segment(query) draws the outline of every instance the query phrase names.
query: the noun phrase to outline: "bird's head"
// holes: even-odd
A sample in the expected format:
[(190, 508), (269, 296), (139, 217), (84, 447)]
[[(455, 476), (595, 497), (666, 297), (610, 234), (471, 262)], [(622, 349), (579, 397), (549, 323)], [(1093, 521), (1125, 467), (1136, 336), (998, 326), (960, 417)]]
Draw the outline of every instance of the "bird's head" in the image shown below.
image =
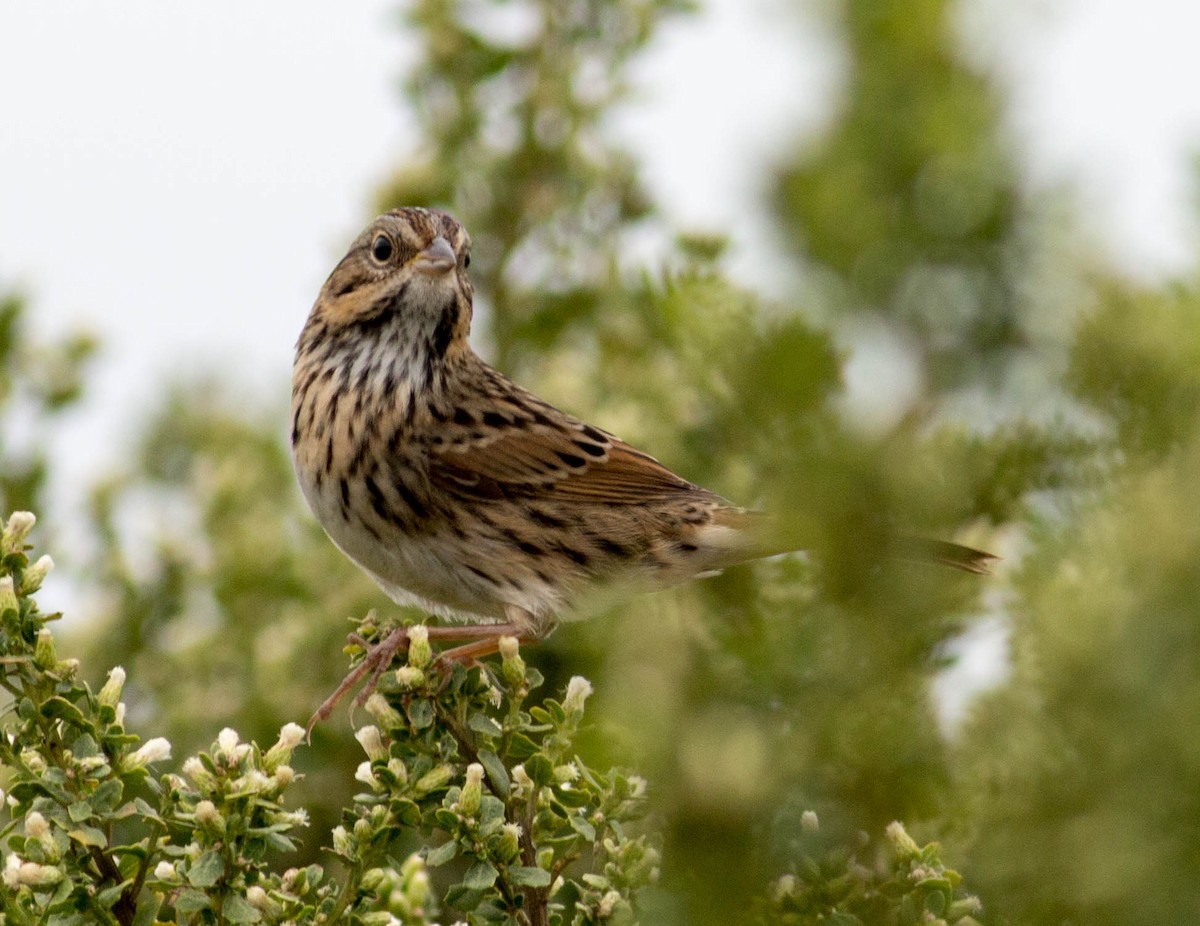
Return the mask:
[(467, 270), (470, 260), (470, 239), (464, 228), (450, 215), (441, 211), (407, 206), (378, 216), (357, 238), (326, 281), (313, 310), (313, 321), (318, 321), (331, 333), (354, 330), (364, 332), (403, 329), (410, 338), (427, 339), (430, 350), (443, 357), (455, 344), (465, 345), (470, 328), (473, 293)]

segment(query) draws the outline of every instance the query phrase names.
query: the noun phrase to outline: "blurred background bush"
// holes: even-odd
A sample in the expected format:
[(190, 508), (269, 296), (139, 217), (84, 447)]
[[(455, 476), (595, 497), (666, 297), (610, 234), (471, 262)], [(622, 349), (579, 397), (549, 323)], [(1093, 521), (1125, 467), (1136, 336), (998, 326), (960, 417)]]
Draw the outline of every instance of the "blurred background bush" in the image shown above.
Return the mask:
[[(677, 471), (742, 503), (780, 512), (812, 555), (776, 558), (668, 592), (594, 606), (598, 620), (566, 626), (528, 656), (556, 690), (576, 672), (594, 680), (600, 722), (589, 739), (596, 759), (634, 765), (646, 777), (666, 843), (660, 887), (648, 898), (647, 921), (736, 923), (767, 884), (794, 865), (805, 809), (819, 812), (823, 834), (848, 840), (900, 818), (920, 841), (939, 838), (994, 922), (1162, 924), (1200, 919), (1200, 455), (1200, 297), (1194, 269), (1165, 285), (1134, 282), (1080, 245), (1070, 206), (1027, 192), (993, 80), (967, 62), (948, 0), (859, 0), (824, 5), (848, 69), (833, 120), (818, 137), (800, 137), (744, 208), (768, 213), (794, 297), (774, 299), (731, 278), (722, 260), (728, 236), (666, 228), (631, 153), (613, 142), (605, 120), (628, 92), (630, 64), (668, 22), (691, 12), (680, 0), (525, 0), (537, 27), (517, 41), (479, 25), (486, 3), (413, 0), (401, 26), (422, 50), (401, 101), (417, 114), (420, 156), (382, 172), (374, 212), (414, 202), (453, 210), (475, 239), (476, 346), (518, 381), (649, 450)], [(170, 384), (124, 469), (91, 488), (84, 534), (90, 554), (74, 569), (87, 620), (73, 625), (91, 671), (125, 665), (130, 724), (169, 736), (181, 756), (207, 745), (222, 725), (269, 743), (283, 722), (305, 718), (344, 674), (346, 617), (396, 610), (324, 537), (295, 491), (283, 435), (286, 384), (250, 401), (231, 370), (214, 370), (211, 379)], [(13, 293), (0, 303), (0, 437), (16, 426), (46, 433), (87, 387), (90, 340), (37, 343), (25, 326), (31, 307)], [(340, 713), (297, 758), (313, 823), (307, 853), (315, 854), (349, 792), (359, 753)], [(1002, 681), (952, 713), (933, 683), (962, 649), (963, 634), (985, 622), (1005, 628)], [(896, 530), (960, 540), (1004, 553), (998, 576), (982, 580), (886, 559)], [(0, 507), (62, 515), (45, 489), (53, 458), (0, 445)], [(864, 416), (843, 385), (847, 361), (864, 356), (886, 412)], [(647, 227), (671, 241), (653, 261), (637, 258)]]

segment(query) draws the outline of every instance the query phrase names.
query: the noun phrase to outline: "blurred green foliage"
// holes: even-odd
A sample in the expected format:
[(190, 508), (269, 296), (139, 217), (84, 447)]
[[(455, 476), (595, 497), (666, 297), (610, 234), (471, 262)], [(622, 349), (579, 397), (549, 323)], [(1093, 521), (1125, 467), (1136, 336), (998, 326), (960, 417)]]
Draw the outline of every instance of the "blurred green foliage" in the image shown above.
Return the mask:
[(45, 493), (49, 465), (49, 443), (62, 416), (70, 411), (80, 399), (87, 366), (96, 349), (95, 339), (82, 332), (65, 336), (49, 343), (41, 343), (29, 332), (26, 297), (15, 291), (0, 291), (0, 510), (53, 508), (53, 500)]
[[(778, 513), (790, 539), (812, 551), (731, 570), (721, 577), (623, 603), (595, 602), (604, 619), (565, 627), (528, 657), (558, 691), (575, 672), (595, 680), (597, 725), (581, 732), (583, 751), (600, 761), (632, 764), (651, 781), (651, 814), (663, 836), (661, 883), (645, 892), (644, 921), (669, 924), (743, 922), (752, 909), (768, 921), (818, 922), (820, 878), (793, 881), (813, 859), (803, 812), (815, 809), (834, 853), (873, 866), (858, 838), (900, 818), (921, 842), (936, 839), (982, 900), (981, 922), (1131, 924), (1192, 923), (1200, 912), (1196, 780), (1200, 773), (1200, 536), (1193, 488), (1200, 479), (1200, 293), (1195, 272), (1162, 286), (1127, 281), (1040, 212), (1002, 124), (999, 86), (972, 63), (957, 37), (957, 6), (947, 0), (856, 0), (824, 5), (846, 50), (847, 79), (832, 123), (779, 160), (765, 206), (786, 249), (779, 264), (804, 281), (805, 304), (773, 304), (724, 273), (723, 237), (665, 228), (629, 154), (608, 140), (604, 118), (629, 90), (628, 64), (688, 5), (667, 0), (413, 0), (405, 18), (423, 53), (404, 90), (422, 128), (415, 153), (382, 184), (377, 207), (422, 203), (454, 210), (475, 238), (476, 345), (510, 375), (733, 499)], [(131, 671), (130, 718), (166, 732), (182, 753), (202, 748), (225, 723), (261, 739), (313, 708), (344, 673), (344, 618), (394, 609), (322, 536), (294, 491), (282, 439), (283, 399), (258, 410), (214, 384), (185, 384), (148, 426), (139, 457), (94, 493), (96, 614), (89, 624), (96, 666), (120, 662)], [(986, 612), (1008, 621), (1010, 674), (947, 731), (930, 688), (960, 630)], [(916, 373), (916, 386), (884, 424), (856, 421), (841, 379), (864, 331), (884, 335)], [(319, 729), (296, 793), (325, 833), (344, 803), (357, 753), (338, 717)], [(888, 559), (897, 535), (908, 532), (958, 539), (1005, 553), (999, 576), (981, 581)], [(648, 230), (672, 241), (661, 267), (630, 267), (627, 243)], [(23, 463), (4, 459), (4, 491), (22, 505)], [(3, 352), (4, 382), (42, 369)], [(496, 30), (494, 17), (516, 12), (526, 28)], [(1038, 406), (1024, 405), (1018, 383), (1034, 383)], [(889, 387), (897, 369), (882, 363), (872, 373)]]

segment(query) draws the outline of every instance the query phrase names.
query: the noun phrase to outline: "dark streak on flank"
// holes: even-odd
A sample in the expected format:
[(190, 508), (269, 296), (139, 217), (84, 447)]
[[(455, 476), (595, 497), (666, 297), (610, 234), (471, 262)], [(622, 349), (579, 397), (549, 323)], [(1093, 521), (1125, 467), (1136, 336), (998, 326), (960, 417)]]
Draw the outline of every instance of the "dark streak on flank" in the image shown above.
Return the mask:
[(429, 514), (427, 506), (421, 500), (403, 480), (401, 477), (394, 480), (394, 485), (398, 493), (403, 501), (418, 519), (425, 519)]
[(554, 529), (559, 529), (568, 525), (566, 521), (540, 508), (534, 507), (529, 507), (526, 512), (531, 519), (540, 525)]
[(490, 584), (494, 586), (499, 586), (500, 582), (495, 577), (484, 571), (470, 564), (466, 564), (466, 568), (472, 573)]
[(598, 536), (594, 538), (597, 544), (602, 551), (613, 556), (621, 558), (629, 558), (634, 554), (635, 549), (620, 543), (610, 538), (602, 536)]
[(590, 563), (590, 558), (586, 553), (563, 544), (561, 544), (557, 547), (557, 551), (571, 560), (578, 565), (586, 569)]
[(372, 476), (367, 476), (364, 481), (365, 486), (371, 499), (372, 507), (379, 518), (385, 522), (389, 522), (392, 520), (391, 513), (388, 507), (386, 499)]

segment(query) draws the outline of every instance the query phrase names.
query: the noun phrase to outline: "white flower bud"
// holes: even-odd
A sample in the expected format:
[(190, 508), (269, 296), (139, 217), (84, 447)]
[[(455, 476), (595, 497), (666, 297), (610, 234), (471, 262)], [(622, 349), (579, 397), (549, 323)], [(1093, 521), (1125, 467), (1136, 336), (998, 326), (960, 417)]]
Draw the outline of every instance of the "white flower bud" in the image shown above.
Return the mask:
[(107, 680), (97, 696), (97, 700), (100, 705), (116, 708), (120, 700), (126, 678), (125, 670), (119, 665), (110, 670)]
[(378, 692), (374, 692), (370, 695), (365, 703), (365, 708), (376, 720), (384, 731), (389, 731), (405, 727), (405, 721), (401, 713), (391, 706), (383, 695)]
[(384, 761), (388, 758), (388, 750), (384, 743), (379, 729), (373, 725), (366, 725), (358, 730), (355, 734), (355, 738), (360, 744), (371, 762)]
[(499, 637), (498, 644), (498, 650), (502, 658), (506, 660), (516, 658), (519, 654), (519, 641), (517, 637), (507, 635)]
[(218, 735), (217, 740), (217, 749), (225, 758), (227, 762), (231, 764), (237, 761), (239, 757), (238, 755), (239, 737), (237, 731), (227, 727), (222, 729)]
[(0, 577), (0, 615), (7, 611), (19, 611), (19, 605), (14, 586), (13, 580), (11, 576)]
[(163, 737), (157, 737), (148, 741), (133, 753), (125, 757), (122, 766), (123, 770), (130, 771), (146, 767), (151, 763), (161, 761), (170, 757), (171, 751), (171, 743)]
[(21, 592), (27, 595), (37, 592), (41, 587), (46, 577), (54, 569), (54, 560), (48, 555), (43, 555), (34, 563), (25, 570), (22, 576)]
[(334, 853), (340, 855), (345, 856), (349, 856), (353, 850), (353, 843), (351, 838), (344, 826), (338, 825), (331, 831), (332, 846)]
[(407, 782), (408, 778), (408, 771), (404, 761), (397, 757), (393, 757), (388, 760), (387, 765), (388, 770), (395, 779), (398, 784), (403, 784)]
[(395, 677), (398, 685), (404, 690), (411, 690), (419, 687), (425, 683), (425, 674), (423, 670), (414, 666), (406, 665), (396, 670)]
[(507, 823), (502, 826), (500, 840), (496, 853), (500, 860), (509, 862), (516, 858), (519, 852), (520, 846), (519, 842), (522, 831), (520, 825), (515, 823)]
[(901, 822), (893, 821), (886, 829), (886, 835), (892, 843), (898, 857), (902, 860), (918, 857), (921, 852), (921, 848), (906, 831)]
[(275, 787), (281, 791), (291, 785), (296, 778), (296, 774), (292, 766), (288, 765), (280, 765), (273, 771), (273, 779)]
[(428, 629), (425, 625), (419, 624), (408, 628), (407, 632), (409, 641), (408, 656), (408, 665), (423, 670), (432, 660), (433, 655), (428, 636)]
[(20, 754), (20, 761), (30, 772), (36, 775), (42, 775), (47, 769), (47, 764), (43, 756), (35, 750), (26, 747)]
[(16, 552), (23, 552), (25, 548), (25, 540), (36, 524), (36, 518), (32, 513), (25, 511), (17, 511), (11, 515), (0, 537), (0, 547), (4, 556)]
[(54, 638), (52, 632), (47, 628), (42, 628), (37, 634), (34, 653), (34, 663), (39, 669), (50, 670), (54, 668), (58, 662)]
[(483, 766), (479, 763), (472, 763), (467, 766), (465, 784), (460, 794), (457, 805), (460, 813), (469, 816), (475, 815), (479, 810), (482, 794), (482, 780), (484, 772)]
[(553, 773), (556, 781), (560, 784), (567, 784), (578, 779), (579, 775), (578, 767), (573, 763), (566, 763), (553, 769)]
[(184, 761), (182, 768), (183, 772), (201, 792), (210, 792), (214, 790), (216, 783), (216, 779), (199, 757), (193, 756)]
[(264, 767), (268, 772), (272, 771), (278, 766), (290, 761), (293, 751), (304, 739), (306, 734), (303, 728), (294, 723), (288, 723), (281, 728), (277, 741), (265, 754), (263, 760)]
[(40, 841), (49, 835), (50, 831), (49, 823), (41, 813), (36, 811), (32, 811), (25, 817), (25, 833), (29, 837)]
[(355, 779), (361, 783), (365, 784), (374, 789), (378, 788), (380, 783), (376, 780), (369, 761), (366, 761), (359, 764), (355, 773)]
[(616, 906), (621, 900), (621, 896), (619, 892), (615, 890), (610, 890), (602, 897), (597, 909), (597, 914), (600, 919), (606, 919), (611, 916)]
[[(16, 882), (14, 886), (27, 886), (36, 888), (53, 886), (61, 881), (63, 877), (62, 871), (53, 865), (47, 865), (31, 862), (22, 862), (16, 870), (14, 880)], [(9, 873), (6, 869), (4, 878), (7, 884), (9, 878)]]
[(582, 714), (586, 700), (592, 694), (593, 690), (591, 683), (585, 678), (581, 676), (573, 676), (569, 681), (563, 703), (563, 709), (569, 716), (578, 714)]
[(819, 819), (817, 814), (811, 810), (807, 810), (803, 812), (801, 819), (801, 827), (804, 832), (815, 833), (819, 831)]
[(178, 873), (173, 863), (166, 861), (160, 861), (155, 868), (153, 874), (155, 879), (166, 881), (175, 881), (178, 877)]

